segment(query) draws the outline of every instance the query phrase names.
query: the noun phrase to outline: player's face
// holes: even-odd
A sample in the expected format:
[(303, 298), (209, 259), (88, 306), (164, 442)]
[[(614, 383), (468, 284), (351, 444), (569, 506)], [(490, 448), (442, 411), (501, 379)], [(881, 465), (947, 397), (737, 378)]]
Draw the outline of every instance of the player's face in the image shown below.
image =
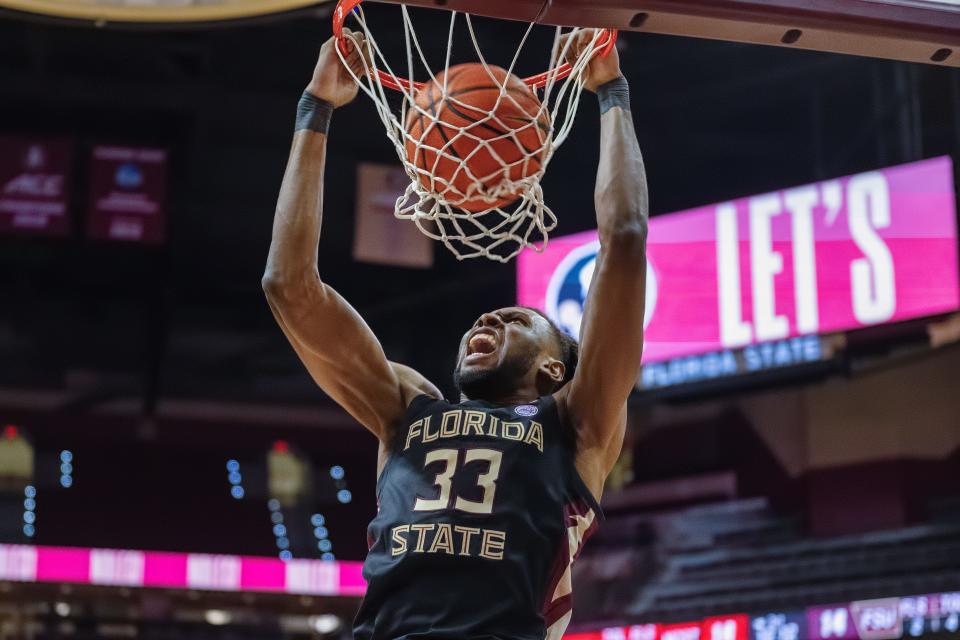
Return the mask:
[(547, 321), (536, 313), (517, 307), (508, 307), (482, 315), (462, 338), (454, 377), (459, 390), (470, 398), (496, 397), (508, 394), (516, 388), (523, 377), (527, 376), (548, 347), (551, 329)]

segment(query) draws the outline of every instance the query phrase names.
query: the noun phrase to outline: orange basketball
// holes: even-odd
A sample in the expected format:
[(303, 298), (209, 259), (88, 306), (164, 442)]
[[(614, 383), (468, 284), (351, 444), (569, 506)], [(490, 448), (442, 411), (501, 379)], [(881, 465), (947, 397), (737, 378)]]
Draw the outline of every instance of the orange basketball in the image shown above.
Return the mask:
[[(499, 67), (489, 66), (489, 72), (478, 62), (451, 67), (417, 92), (415, 102), (431, 117), (411, 108), (405, 126), (409, 135), (405, 145), (408, 161), (425, 173), (419, 173), (420, 184), (426, 189), (443, 196), (446, 201), (471, 212), (481, 212), (509, 204), (519, 197), (519, 191), (504, 195), (495, 201), (485, 201), (481, 196), (507, 179), (516, 181), (540, 171), (550, 130), (550, 119), (534, 92), (516, 76)], [(506, 95), (498, 101), (501, 86), (506, 86)], [(446, 99), (441, 90), (446, 76)]]

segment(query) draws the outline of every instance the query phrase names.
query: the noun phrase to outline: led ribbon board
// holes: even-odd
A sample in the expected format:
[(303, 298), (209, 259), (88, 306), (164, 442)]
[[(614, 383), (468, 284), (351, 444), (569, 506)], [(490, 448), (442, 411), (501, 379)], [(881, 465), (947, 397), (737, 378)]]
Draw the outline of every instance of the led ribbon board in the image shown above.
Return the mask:
[(915, 596), (897, 597), (820, 606), (809, 606), (806, 610), (774, 612), (750, 615), (736, 614), (683, 623), (664, 624), (650, 623), (585, 631), (565, 635), (564, 640), (896, 640), (903, 638), (955, 637), (960, 630), (960, 591)]
[[(801, 336), (852, 330), (949, 312), (960, 307), (956, 207), (951, 159), (942, 157), (656, 217), (650, 220), (644, 362), (657, 362), (688, 355), (716, 352)], [(578, 337), (584, 301), (594, 270), (599, 243), (596, 231), (553, 239), (541, 255), (527, 250), (518, 258), (518, 304), (541, 308), (568, 333)]]
[(285, 561), (275, 558), (107, 549), (94, 549), (0, 544), (0, 581), (69, 583), (137, 587), (196, 589), (200, 590), (270, 592), (330, 596), (363, 596), (366, 586), (361, 574), (363, 563), (298, 559)]

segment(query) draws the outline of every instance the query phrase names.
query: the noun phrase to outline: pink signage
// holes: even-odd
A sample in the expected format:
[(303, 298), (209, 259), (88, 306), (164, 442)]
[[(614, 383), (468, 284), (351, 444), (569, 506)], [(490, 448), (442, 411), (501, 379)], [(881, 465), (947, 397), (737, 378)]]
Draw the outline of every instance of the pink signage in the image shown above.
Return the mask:
[[(657, 217), (650, 221), (645, 332), (645, 363), (804, 335), (844, 331), (948, 312), (959, 308), (957, 218), (951, 158), (942, 157)], [(578, 336), (584, 298), (593, 273), (598, 245), (596, 231), (553, 239), (543, 253), (525, 252), (518, 257), (518, 304), (541, 308), (571, 334)]]
[(68, 200), (73, 151), (73, 143), (67, 140), (43, 140), (9, 137), (0, 137), (0, 232), (10, 232), (51, 235), (66, 235), (69, 231)]
[(162, 149), (121, 147), (117, 146), (98, 146), (93, 149), (91, 168), (90, 203), (87, 224), (88, 234), (91, 238), (160, 244), (165, 239), (166, 223), (167, 152)]
[(186, 588), (203, 590), (232, 591), (281, 592), (296, 594), (340, 596), (361, 596), (365, 591), (365, 583), (362, 577), (362, 563), (300, 559), (288, 561), (272, 558), (123, 550), (0, 545), (0, 581), (6, 580), (28, 582), (60, 582), (139, 587)]

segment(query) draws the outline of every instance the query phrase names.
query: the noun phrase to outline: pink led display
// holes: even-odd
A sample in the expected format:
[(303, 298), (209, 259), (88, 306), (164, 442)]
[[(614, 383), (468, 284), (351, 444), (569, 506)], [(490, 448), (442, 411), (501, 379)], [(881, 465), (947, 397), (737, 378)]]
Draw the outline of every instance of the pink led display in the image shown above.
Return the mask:
[[(660, 361), (682, 356), (736, 348), (798, 336), (851, 330), (943, 313), (959, 308), (957, 222), (951, 158), (941, 157), (652, 218), (649, 230), (645, 362)], [(543, 253), (525, 252), (518, 257), (518, 304), (541, 308), (569, 332), (578, 335), (584, 297), (592, 277), (598, 246), (596, 231), (553, 239)]]
[(139, 587), (183, 588), (222, 591), (281, 592), (299, 594), (338, 596), (359, 596), (365, 592), (365, 584), (361, 575), (362, 563), (300, 559), (285, 561), (272, 558), (125, 550), (30, 546), (24, 545), (0, 545), (0, 580), (31, 582), (59, 582)]

